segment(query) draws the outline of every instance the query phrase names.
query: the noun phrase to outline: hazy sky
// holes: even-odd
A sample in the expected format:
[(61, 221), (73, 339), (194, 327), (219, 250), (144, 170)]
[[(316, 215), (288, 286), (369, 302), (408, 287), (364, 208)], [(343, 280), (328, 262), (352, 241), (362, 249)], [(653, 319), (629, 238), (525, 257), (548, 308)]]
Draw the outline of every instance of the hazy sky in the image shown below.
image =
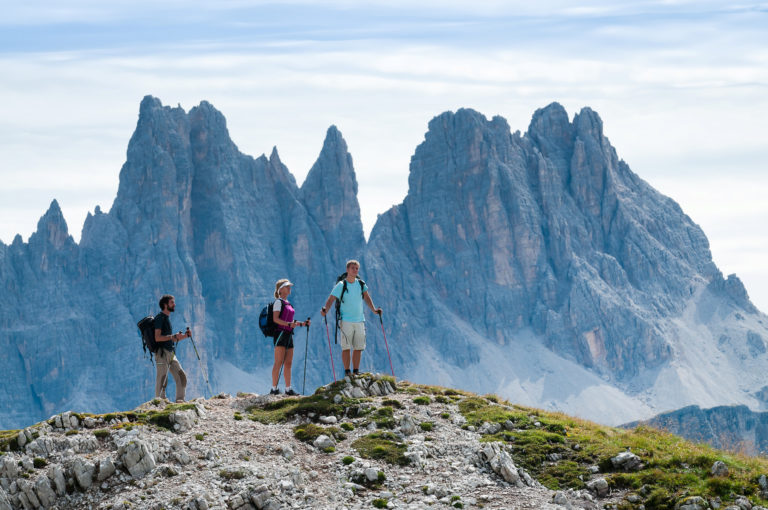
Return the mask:
[(676, 200), (709, 237), (715, 262), (724, 274), (738, 273), (758, 308), (768, 311), (768, 87), (768, 2), (656, 1), (643, 2), (503, 1), (282, 1), (32, 1), (24, 3), (0, 0), (0, 235), (7, 245), (18, 232), (26, 241), (53, 198), (58, 199), (76, 241), (87, 212), (97, 205), (108, 211), (115, 196), (128, 140), (135, 127), (140, 99), (150, 93), (168, 105), (190, 108), (207, 99), (226, 116), (231, 136), (242, 152), (257, 156), (275, 147), (300, 184), (319, 153), (327, 127), (336, 124), (349, 144), (358, 178), (364, 227), (368, 233), (378, 215), (406, 196), (409, 161), (431, 118), (444, 111), (469, 106), (489, 116), (503, 115), (514, 130), (525, 132), (534, 110), (558, 100), (572, 115), (588, 105), (602, 116), (606, 135), (632, 169), (660, 191)]

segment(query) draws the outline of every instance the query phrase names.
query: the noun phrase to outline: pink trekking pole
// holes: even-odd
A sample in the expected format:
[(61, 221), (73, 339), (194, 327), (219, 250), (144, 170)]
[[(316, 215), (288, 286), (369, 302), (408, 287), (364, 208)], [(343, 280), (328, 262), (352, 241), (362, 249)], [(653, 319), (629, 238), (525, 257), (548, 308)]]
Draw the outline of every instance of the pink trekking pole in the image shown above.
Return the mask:
[(388, 346), (386, 334), (383, 325), (382, 315), (378, 314), (379, 316), (381, 327), (385, 342), (385, 346), (387, 351), (388, 356), (391, 370), (393, 377), (394, 378), (395, 378), (395, 374), (393, 368), (392, 362)]
[(327, 320), (327, 316), (324, 316), (329, 348), (329, 352), (331, 363), (334, 382), (337, 382), (335, 375), (335, 367), (334, 365), (332, 352), (330, 340), (329, 330)]

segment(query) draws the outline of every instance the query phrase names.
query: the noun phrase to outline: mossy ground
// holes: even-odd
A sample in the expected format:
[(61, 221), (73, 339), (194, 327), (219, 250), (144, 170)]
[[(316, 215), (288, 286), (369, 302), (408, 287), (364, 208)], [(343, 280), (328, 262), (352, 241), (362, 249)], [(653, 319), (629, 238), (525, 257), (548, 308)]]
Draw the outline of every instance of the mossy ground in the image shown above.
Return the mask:
[(343, 380), (325, 387), (319, 388), (314, 395), (306, 397), (285, 398), (258, 405), (251, 406), (245, 409), (252, 420), (267, 424), (284, 422), (295, 416), (305, 416), (314, 415), (316, 420), (321, 416), (332, 415), (354, 417), (362, 416), (368, 412), (367, 408), (362, 405), (367, 399), (353, 399), (342, 397), (340, 402), (336, 403), (333, 397), (338, 394), (345, 384)]
[(400, 438), (391, 432), (374, 432), (358, 439), (354, 441), (351, 445), (363, 458), (383, 460), (391, 464), (400, 465), (406, 465), (410, 462), (404, 455), (407, 447)]
[(301, 441), (311, 443), (321, 435), (332, 437), (339, 441), (346, 439), (346, 435), (337, 427), (325, 427), (319, 426), (313, 423), (307, 423), (309, 424), (298, 425), (294, 427), (294, 436)]
[[(497, 398), (471, 396), (463, 399), (457, 406), (469, 425), (480, 426), (483, 422), (512, 423), (512, 430), (503, 429), (496, 434), (483, 436), (480, 441), (501, 441), (508, 444), (515, 462), (550, 489), (583, 488), (590, 477), (589, 467), (597, 465), (612, 488), (634, 490), (642, 499), (637, 505), (643, 504), (647, 510), (673, 509), (676, 503), (687, 496), (718, 497), (726, 504), (734, 500), (736, 495), (746, 495), (755, 503), (767, 505), (761, 497), (757, 481), (761, 474), (768, 474), (768, 459), (758, 458), (715, 450), (707, 445), (696, 444), (662, 431), (643, 426), (628, 430), (604, 426), (558, 413), (552, 413), (502, 402), (496, 403)], [(643, 468), (633, 472), (615, 472), (610, 459), (628, 449), (642, 459)], [(716, 460), (724, 461), (730, 470), (727, 477), (714, 477), (709, 473)], [(635, 508), (632, 504), (624, 501), (623, 508)]]
[(12, 430), (6, 430), (0, 431), (0, 451), (13, 451), (19, 449), (18, 444), (18, 435), (20, 431), (17, 429)]

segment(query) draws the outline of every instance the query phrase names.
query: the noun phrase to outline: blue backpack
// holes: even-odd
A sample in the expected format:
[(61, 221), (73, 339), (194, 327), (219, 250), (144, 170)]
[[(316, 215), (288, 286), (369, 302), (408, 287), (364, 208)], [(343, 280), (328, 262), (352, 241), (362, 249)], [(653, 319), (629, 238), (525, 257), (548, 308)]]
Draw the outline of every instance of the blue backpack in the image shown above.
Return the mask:
[[(261, 310), (259, 317), (259, 327), (266, 338), (271, 338), (275, 336), (279, 333), (279, 331), (273, 319), (273, 307), (274, 301), (271, 302)], [(283, 311), (285, 308), (285, 300), (280, 299), (283, 305)], [(281, 314), (282, 316), (282, 309)]]

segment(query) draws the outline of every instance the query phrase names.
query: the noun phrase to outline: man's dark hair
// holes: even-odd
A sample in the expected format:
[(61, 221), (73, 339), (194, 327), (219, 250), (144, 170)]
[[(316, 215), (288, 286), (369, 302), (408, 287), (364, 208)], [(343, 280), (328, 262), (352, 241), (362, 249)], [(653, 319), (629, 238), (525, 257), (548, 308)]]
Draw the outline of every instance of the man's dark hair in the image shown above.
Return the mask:
[(175, 296), (169, 295), (164, 295), (160, 298), (159, 302), (159, 306), (161, 310), (165, 309), (165, 308), (172, 298), (173, 300)]

